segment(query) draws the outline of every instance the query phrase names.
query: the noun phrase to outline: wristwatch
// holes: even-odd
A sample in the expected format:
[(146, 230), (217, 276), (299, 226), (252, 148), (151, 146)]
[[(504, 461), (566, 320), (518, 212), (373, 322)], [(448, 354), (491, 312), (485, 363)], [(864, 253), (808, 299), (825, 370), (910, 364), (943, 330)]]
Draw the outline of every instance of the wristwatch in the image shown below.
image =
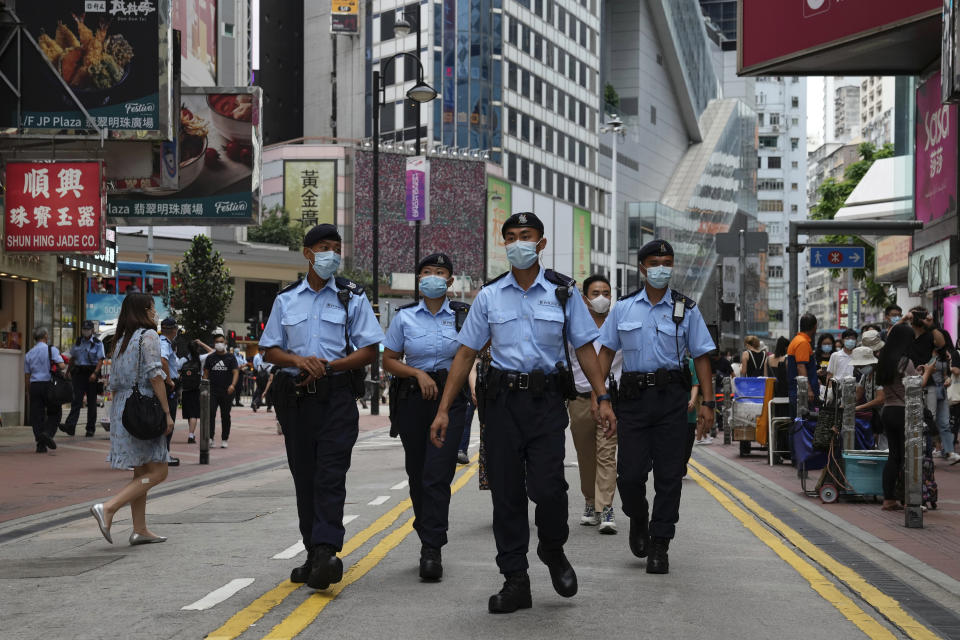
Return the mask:
[(712, 409), (716, 409), (716, 401), (712, 400), (708, 401), (704, 401), (700, 404), (705, 407)]
[(603, 394), (599, 396), (598, 395), (597, 400), (598, 404), (603, 401), (605, 401), (612, 402), (612, 398), (610, 394)]

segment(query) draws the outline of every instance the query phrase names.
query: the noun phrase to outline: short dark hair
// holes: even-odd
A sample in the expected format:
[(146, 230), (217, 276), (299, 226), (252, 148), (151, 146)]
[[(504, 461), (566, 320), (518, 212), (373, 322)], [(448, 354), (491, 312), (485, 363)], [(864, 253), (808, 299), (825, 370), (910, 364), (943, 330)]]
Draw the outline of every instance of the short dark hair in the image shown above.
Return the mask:
[(858, 338), (858, 332), (851, 328), (846, 328), (842, 333), (840, 338), (845, 339), (848, 337)]
[(811, 313), (806, 313), (801, 316), (799, 325), (801, 332), (806, 332), (814, 330), (817, 326), (817, 320), (815, 316)]
[(891, 311), (895, 311), (894, 310), (898, 311), (902, 313), (902, 308), (899, 306), (895, 304), (891, 305), (890, 305), (885, 308), (885, 315), (889, 315)]
[(594, 274), (584, 279), (582, 287), (582, 293), (586, 294), (586, 293), (591, 285), (596, 282), (601, 282), (610, 287), (610, 282), (607, 277), (601, 274)]

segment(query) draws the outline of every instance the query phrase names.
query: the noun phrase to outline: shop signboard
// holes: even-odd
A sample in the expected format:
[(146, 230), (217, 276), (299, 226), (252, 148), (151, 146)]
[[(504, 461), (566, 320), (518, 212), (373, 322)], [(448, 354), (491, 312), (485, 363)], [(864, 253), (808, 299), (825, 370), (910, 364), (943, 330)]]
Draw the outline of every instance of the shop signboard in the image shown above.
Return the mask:
[(125, 194), (108, 199), (108, 216), (111, 224), (127, 225), (190, 224), (253, 224), (259, 217), (261, 174), (261, 91), (259, 87), (215, 88), (191, 88), (183, 87), (181, 99), (179, 146), (179, 190), (165, 195), (143, 194)]
[(428, 159), (424, 156), (406, 157), (405, 180), (405, 219), (409, 222), (429, 223), (429, 190), (430, 186), (429, 175), (430, 170)]
[(915, 205), (916, 219), (928, 223), (948, 215), (956, 215), (957, 196), (958, 106), (941, 102), (940, 72), (936, 71), (926, 82), (919, 85), (916, 91), (916, 103), (917, 107), (915, 148)]
[(510, 269), (505, 252), (505, 246), (501, 232), (502, 226), (511, 214), (511, 184), (505, 181), (492, 176), (487, 176), (487, 219), (486, 228), (487, 232), (486, 253), (486, 278), (492, 278)]
[[(574, 207), (573, 212), (573, 277), (581, 288), (584, 280), (591, 275), (590, 266), (591, 213), (586, 210)], [(616, 237), (612, 240), (616, 243)]]
[(892, 236), (878, 239), (875, 251), (875, 280), (879, 282), (892, 283), (905, 281), (909, 262), (909, 257), (912, 246), (912, 238), (908, 236)]
[(838, 327), (843, 328), (848, 328), (849, 324), (849, 293), (847, 289), (840, 289), (838, 293)]
[(40, 53), (25, 38), (22, 43), (20, 128), (34, 132), (59, 132), (91, 129), (73, 97), (81, 103), (98, 127), (107, 129), (111, 137), (158, 140), (172, 139), (175, 130), (172, 123), (171, 54), (171, 0), (35, 0), (17, 3), (17, 14), (29, 35), (37, 42)]
[(173, 0), (172, 11), (173, 28), (181, 32), (180, 54), (182, 66), (182, 83), (187, 86), (216, 86), (217, 62), (217, 0)]
[(332, 34), (359, 34), (359, 0), (331, 0), (331, 25), (330, 29)]
[(738, 73), (755, 72), (775, 64), (829, 50), (862, 38), (941, 14), (944, 0), (792, 0), (738, 0)]
[(910, 254), (908, 272), (908, 289), (911, 294), (919, 294), (935, 289), (943, 288), (950, 285), (951, 245), (952, 240), (948, 239), (916, 251)]
[(104, 198), (102, 165), (99, 161), (87, 162), (55, 162), (7, 162), (5, 170), (4, 250), (9, 253), (19, 252), (69, 254), (96, 254), (103, 250), (104, 238)]
[(323, 223), (336, 224), (336, 192), (337, 164), (336, 160), (285, 160), (283, 164), (284, 177), (283, 208), (293, 222), (301, 222), (308, 227)]

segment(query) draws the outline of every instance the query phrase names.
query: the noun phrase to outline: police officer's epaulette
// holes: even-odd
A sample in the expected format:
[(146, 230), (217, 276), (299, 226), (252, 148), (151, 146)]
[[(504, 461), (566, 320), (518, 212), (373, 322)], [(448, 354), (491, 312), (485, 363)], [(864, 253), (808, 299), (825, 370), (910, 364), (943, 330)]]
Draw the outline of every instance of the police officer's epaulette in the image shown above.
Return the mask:
[(303, 279), (299, 279), (279, 291), (277, 295), (291, 291), (296, 288), (302, 283)]
[(635, 296), (642, 291), (642, 288), (635, 290), (632, 292), (624, 295), (618, 298), (618, 301), (621, 301), (626, 300)]
[(672, 289), (672, 298), (674, 302), (683, 302), (684, 306), (688, 309), (692, 309), (698, 306), (696, 302), (690, 298)]
[(545, 269), (544, 276), (547, 281), (559, 286), (574, 287), (576, 282), (573, 278), (550, 269)]
[(335, 283), (338, 289), (351, 291), (350, 292), (355, 295), (364, 295), (364, 287), (357, 283), (341, 276), (337, 276), (335, 279)]
[(419, 305), (419, 302), (411, 302), (411, 303), (398, 307), (398, 311), (406, 309), (408, 309), (416, 307)]
[(503, 278), (511, 272), (509, 271), (503, 273), (484, 283), (481, 287), (482, 288), (492, 284)]

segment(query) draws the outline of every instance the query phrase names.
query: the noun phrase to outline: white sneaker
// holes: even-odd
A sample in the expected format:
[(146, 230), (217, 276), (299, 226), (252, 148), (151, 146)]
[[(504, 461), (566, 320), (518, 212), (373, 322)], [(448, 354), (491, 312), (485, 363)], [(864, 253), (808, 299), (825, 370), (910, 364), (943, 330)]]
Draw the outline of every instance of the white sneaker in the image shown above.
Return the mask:
[(595, 510), (594, 506), (587, 502), (585, 505), (583, 514), (580, 520), (580, 524), (584, 526), (595, 526), (599, 524), (600, 520), (598, 515)]
[(954, 453), (956, 452), (951, 452), (945, 456), (946, 460), (948, 461), (950, 465), (954, 465), (960, 462), (960, 454)]
[(714, 438), (708, 436), (704, 438), (703, 438), (700, 444), (705, 445), (709, 445), (713, 444), (714, 440)]
[(228, 442), (224, 440), (221, 442), (220, 448), (224, 449), (228, 448)]
[(600, 534), (617, 534), (617, 529), (614, 515), (614, 511), (612, 506), (607, 506), (602, 508), (600, 519), (600, 524), (598, 530)]

